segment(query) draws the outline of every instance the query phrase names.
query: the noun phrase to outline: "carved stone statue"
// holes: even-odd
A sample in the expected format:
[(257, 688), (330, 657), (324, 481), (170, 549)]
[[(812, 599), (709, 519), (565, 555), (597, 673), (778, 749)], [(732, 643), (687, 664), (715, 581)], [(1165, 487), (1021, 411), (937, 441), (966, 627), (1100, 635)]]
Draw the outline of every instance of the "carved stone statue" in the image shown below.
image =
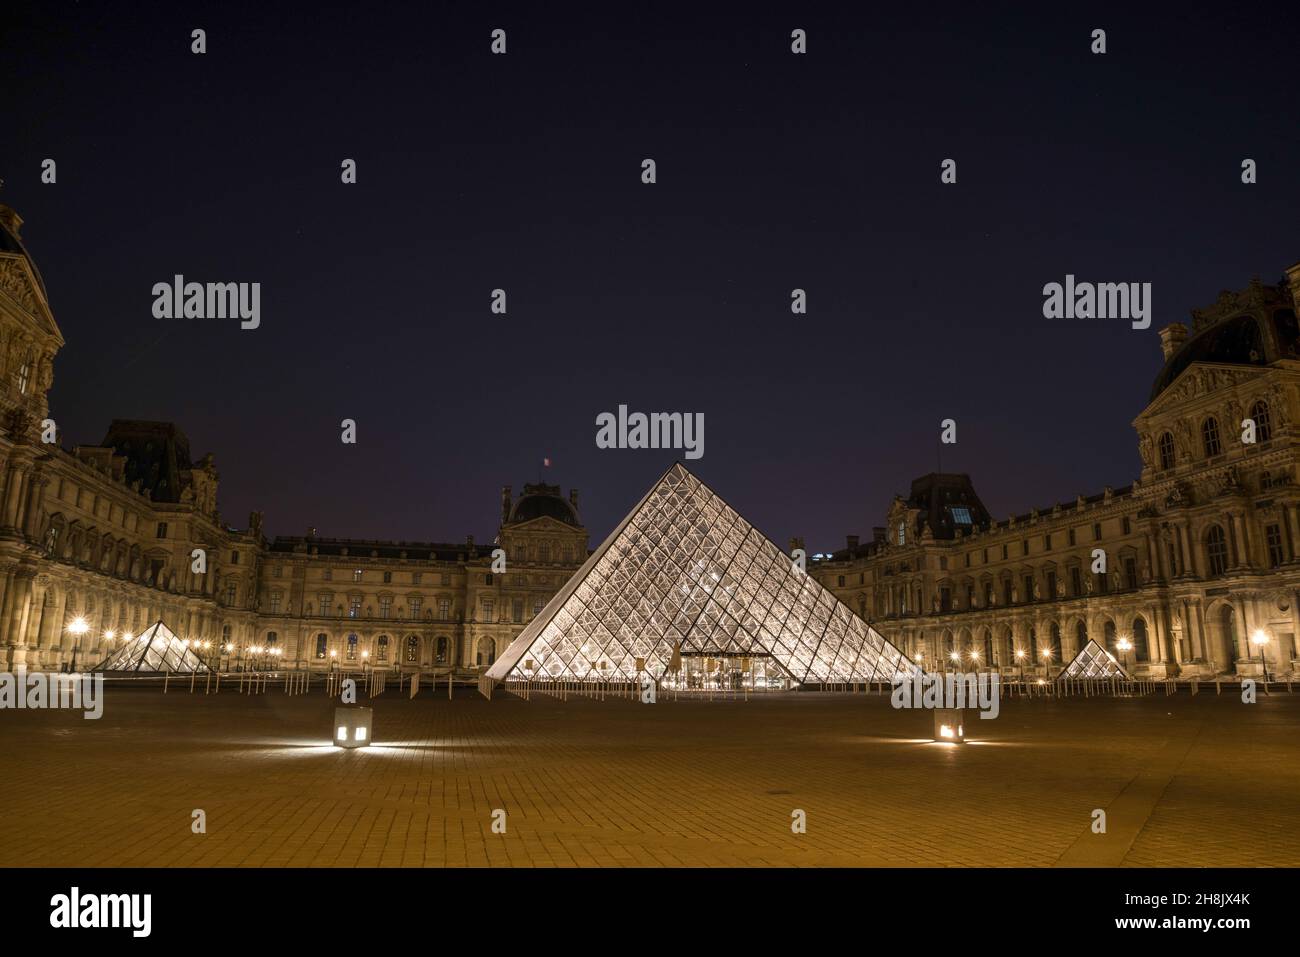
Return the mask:
[(1144, 468), (1149, 469), (1153, 467), (1154, 463), (1154, 444), (1150, 433), (1142, 433), (1139, 438), (1139, 451)]

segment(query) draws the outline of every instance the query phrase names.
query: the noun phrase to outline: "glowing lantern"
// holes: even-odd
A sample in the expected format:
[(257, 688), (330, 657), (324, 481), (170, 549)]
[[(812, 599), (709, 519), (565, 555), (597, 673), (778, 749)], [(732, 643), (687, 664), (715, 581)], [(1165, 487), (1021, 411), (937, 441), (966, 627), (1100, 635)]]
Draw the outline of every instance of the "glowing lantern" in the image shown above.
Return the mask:
[(335, 730), (333, 744), (343, 748), (359, 748), (371, 744), (373, 716), (372, 709), (367, 707), (351, 706), (349, 707), (336, 707), (334, 722)]

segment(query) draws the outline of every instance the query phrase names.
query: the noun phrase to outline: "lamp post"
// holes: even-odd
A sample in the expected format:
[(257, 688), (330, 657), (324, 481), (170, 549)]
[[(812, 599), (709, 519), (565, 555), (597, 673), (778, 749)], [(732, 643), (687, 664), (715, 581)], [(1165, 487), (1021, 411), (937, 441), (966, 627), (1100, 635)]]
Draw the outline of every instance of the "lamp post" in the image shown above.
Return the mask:
[(1024, 662), (1027, 656), (1026, 652), (1020, 648), (1016, 648), (1014, 652), (1014, 656), (1019, 665), (1019, 672), (1020, 682), (1023, 686), (1024, 678)]
[(1269, 679), (1265, 654), (1265, 647), (1269, 640), (1268, 636), (1262, 629), (1258, 629), (1251, 635), (1251, 643), (1258, 647), (1260, 654), (1261, 667), (1264, 681), (1267, 685)]
[(1050, 646), (1042, 650), (1041, 655), (1043, 659), (1044, 675), (1045, 677), (1049, 676), (1049, 670), (1053, 655), (1051, 647)]
[(980, 661), (980, 654), (978, 650), (972, 648), (969, 653), (969, 655), (973, 668), (977, 674)]
[(72, 658), (68, 671), (75, 671), (76, 659), (79, 648), (81, 637), (89, 630), (89, 626), (83, 617), (78, 617), (68, 624), (67, 629), (69, 633), (75, 636), (74, 648)]
[(960, 666), (961, 661), (961, 657), (959, 652), (955, 649), (949, 653), (949, 659), (956, 665)]
[(1116, 645), (1117, 649), (1121, 651), (1123, 665), (1126, 671), (1128, 670), (1127, 657), (1129, 651), (1134, 647), (1127, 635), (1118, 639)]

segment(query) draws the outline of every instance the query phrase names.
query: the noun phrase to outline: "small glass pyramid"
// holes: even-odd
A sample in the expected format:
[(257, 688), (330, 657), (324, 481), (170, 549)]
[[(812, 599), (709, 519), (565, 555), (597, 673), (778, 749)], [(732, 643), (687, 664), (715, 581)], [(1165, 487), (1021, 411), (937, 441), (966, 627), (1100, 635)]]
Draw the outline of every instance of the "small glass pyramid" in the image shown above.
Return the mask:
[(806, 573), (794, 569), (789, 557), (679, 463), (672, 466), (485, 674), (488, 679), (637, 680), (638, 665), (657, 679), (679, 668), (681, 657), (763, 657), (796, 683), (887, 681), (916, 669), (910, 660)]
[(205, 672), (209, 669), (187, 645), (160, 620), (139, 635), (127, 641), (92, 670), (99, 671), (165, 672), (178, 673)]
[(1065, 678), (1107, 678), (1116, 677), (1128, 679), (1129, 675), (1112, 654), (1098, 644), (1095, 640), (1089, 639), (1072, 661), (1062, 669), (1058, 677)]

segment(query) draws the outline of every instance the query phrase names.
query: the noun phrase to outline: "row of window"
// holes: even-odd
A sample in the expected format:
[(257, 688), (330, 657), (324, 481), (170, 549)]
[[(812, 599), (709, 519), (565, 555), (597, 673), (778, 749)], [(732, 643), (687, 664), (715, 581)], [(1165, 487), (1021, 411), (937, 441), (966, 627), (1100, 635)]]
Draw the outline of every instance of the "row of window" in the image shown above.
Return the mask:
[[(1202, 451), (1205, 458), (1213, 458), (1223, 453), (1223, 447), (1219, 425), (1216, 417), (1212, 415), (1202, 421), (1200, 428)], [(1255, 440), (1259, 443), (1271, 441), (1271, 416), (1268, 403), (1262, 399), (1257, 401), (1251, 406), (1249, 417), (1255, 423)], [(1172, 432), (1166, 431), (1159, 436), (1158, 444), (1159, 470), (1172, 469), (1176, 463), (1175, 441)], [(1236, 424), (1232, 423), (1232, 428), (1236, 429)]]

